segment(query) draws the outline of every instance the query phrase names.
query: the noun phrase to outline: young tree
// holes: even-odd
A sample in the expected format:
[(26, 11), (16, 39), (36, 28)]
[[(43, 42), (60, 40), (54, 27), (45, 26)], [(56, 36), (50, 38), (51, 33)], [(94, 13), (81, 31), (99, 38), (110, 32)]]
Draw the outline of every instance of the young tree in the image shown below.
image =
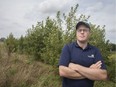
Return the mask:
[(5, 41), (5, 42), (7, 49), (9, 57), (11, 53), (16, 51), (17, 45), (17, 41), (14, 37), (12, 33), (11, 32)]
[(50, 20), (52, 19), (47, 18), (45, 26), (46, 30), (44, 31), (47, 32), (47, 37), (45, 36), (43, 41), (44, 41), (45, 46), (42, 50), (41, 56), (44, 62), (52, 65), (56, 65), (58, 62), (56, 61), (60, 58), (59, 57), (61, 51), (62, 45), (62, 32), (58, 26), (56, 24), (55, 20)]

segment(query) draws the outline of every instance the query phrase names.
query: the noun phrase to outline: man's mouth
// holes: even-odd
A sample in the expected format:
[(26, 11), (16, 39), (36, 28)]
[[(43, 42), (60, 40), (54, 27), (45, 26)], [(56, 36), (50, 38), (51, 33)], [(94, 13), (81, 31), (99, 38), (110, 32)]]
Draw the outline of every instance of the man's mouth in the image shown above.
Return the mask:
[(84, 38), (86, 36), (81, 36), (79, 37)]

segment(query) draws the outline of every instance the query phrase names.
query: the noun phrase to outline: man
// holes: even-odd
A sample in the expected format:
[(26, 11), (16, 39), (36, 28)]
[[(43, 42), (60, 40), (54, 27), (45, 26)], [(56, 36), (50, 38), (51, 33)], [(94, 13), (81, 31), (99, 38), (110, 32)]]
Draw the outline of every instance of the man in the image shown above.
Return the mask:
[(89, 44), (88, 41), (90, 34), (91, 29), (90, 28), (89, 24), (85, 22), (81, 21), (77, 23), (76, 28), (76, 36), (77, 40), (76, 41), (66, 45), (64, 47), (62, 50), (62, 51), (59, 63), (59, 73), (62, 78), (63, 76), (63, 82), (62, 87), (93, 87), (94, 85), (94, 81), (97, 80), (106, 80), (107, 78), (107, 72), (106, 67), (103, 60), (100, 52), (96, 47)]

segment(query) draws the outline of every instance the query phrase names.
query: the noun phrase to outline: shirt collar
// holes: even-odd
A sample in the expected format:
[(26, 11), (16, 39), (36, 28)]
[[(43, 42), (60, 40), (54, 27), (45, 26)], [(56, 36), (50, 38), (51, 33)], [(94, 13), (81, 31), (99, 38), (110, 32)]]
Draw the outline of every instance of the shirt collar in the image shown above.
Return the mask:
[[(76, 40), (74, 43), (77, 48), (81, 48), (82, 49), (78, 44)], [(92, 46), (88, 43), (86, 48), (84, 50), (92, 48), (90, 47)]]

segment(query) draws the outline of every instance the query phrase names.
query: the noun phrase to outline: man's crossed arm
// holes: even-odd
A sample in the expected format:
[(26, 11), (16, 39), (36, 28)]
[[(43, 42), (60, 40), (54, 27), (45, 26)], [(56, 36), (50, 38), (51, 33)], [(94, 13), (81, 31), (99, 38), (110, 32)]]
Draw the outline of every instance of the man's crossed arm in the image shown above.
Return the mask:
[(64, 66), (59, 66), (59, 72), (60, 76), (72, 79), (82, 79), (87, 78), (93, 80), (106, 80), (107, 78), (107, 71), (99, 68), (101, 68), (101, 63), (102, 65), (101, 61), (96, 62), (98, 63), (93, 64), (89, 67), (85, 67), (78, 64), (70, 63), (68, 67)]

